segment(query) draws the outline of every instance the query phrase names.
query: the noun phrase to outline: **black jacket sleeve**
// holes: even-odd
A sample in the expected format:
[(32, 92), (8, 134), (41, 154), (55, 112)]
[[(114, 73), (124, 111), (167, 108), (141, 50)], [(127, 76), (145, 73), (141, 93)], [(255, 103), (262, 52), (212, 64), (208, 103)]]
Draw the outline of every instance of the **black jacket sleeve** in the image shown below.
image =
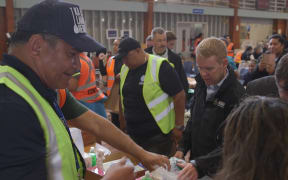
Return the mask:
[(251, 81), (257, 79), (261, 78), (262, 77), (268, 76), (269, 75), (266, 70), (262, 71), (259, 70), (259, 66), (257, 65), (255, 70), (250, 74)]
[(168, 60), (173, 63), (175, 67), (174, 67), (182, 83), (184, 90), (187, 95), (189, 87), (189, 86), (186, 74), (184, 70), (182, 62), (181, 57), (174, 53), (170, 50), (169, 51), (168, 56)]
[(103, 60), (99, 60), (99, 67), (101, 75), (103, 76), (107, 75), (106, 68), (106, 66), (104, 66)]
[(208, 154), (204, 156), (199, 157), (195, 159), (197, 165), (196, 167), (198, 174), (198, 178), (200, 178), (206, 175), (211, 176), (216, 175), (214, 174), (218, 171), (219, 167), (222, 157), (222, 146), (220, 146)]
[[(224, 129), (226, 124), (226, 120), (224, 120), (220, 125), (217, 131), (218, 132), (217, 134), (216, 141), (215, 141), (218, 145), (216, 148), (206, 155), (205, 155), (195, 158), (196, 164), (197, 165), (196, 167), (198, 174), (198, 178), (200, 178), (206, 175), (211, 176), (215, 175), (219, 168), (222, 160), (223, 144), (224, 140), (223, 137), (224, 139), (223, 133), (224, 135)], [(230, 112), (233, 108), (233, 106), (230, 106), (229, 111)]]
[[(179, 143), (177, 149), (177, 151), (180, 151), (184, 153), (184, 156), (191, 148), (191, 141), (190, 136), (192, 128), (191, 125), (192, 127), (192, 121), (191, 116), (187, 123), (185, 129), (183, 133), (182, 138)], [(195, 104), (195, 96), (194, 96), (191, 101), (191, 105), (190, 107), (192, 110)]]

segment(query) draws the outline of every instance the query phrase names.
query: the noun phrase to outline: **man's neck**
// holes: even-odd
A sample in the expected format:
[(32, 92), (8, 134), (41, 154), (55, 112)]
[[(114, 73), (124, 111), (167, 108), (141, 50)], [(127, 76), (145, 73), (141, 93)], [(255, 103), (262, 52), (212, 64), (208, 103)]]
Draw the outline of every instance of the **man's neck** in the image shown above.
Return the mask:
[(130, 69), (136, 69), (144, 64), (148, 61), (149, 56), (146, 52), (144, 55), (144, 58), (139, 61), (138, 62), (136, 66)]

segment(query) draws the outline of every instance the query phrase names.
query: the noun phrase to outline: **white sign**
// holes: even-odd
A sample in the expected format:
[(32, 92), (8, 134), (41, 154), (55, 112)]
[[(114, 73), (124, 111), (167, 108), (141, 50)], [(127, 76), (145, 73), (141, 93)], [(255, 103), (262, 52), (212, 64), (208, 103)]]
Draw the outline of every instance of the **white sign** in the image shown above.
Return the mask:
[(117, 39), (118, 37), (118, 29), (107, 29), (106, 32), (106, 38), (109, 39)]
[(121, 30), (121, 37), (132, 37), (132, 30), (130, 29), (123, 29), (125, 30)]

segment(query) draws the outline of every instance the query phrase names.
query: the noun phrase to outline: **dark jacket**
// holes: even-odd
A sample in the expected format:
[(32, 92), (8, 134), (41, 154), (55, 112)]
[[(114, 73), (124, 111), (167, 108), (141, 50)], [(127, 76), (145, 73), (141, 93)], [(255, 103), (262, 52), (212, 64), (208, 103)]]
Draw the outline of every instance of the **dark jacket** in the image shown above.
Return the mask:
[(279, 57), (276, 57), (275, 62), (276, 64), (275, 69), (277, 65), (281, 58), (288, 53), (286, 49), (285, 48)]
[(225, 124), (225, 120), (228, 115), (235, 105), (239, 103), (240, 99), (245, 94), (245, 89), (237, 80), (233, 70), (229, 67), (229, 76), (224, 81), (215, 95), (212, 99), (206, 101), (206, 93), (207, 87), (200, 75), (196, 76), (197, 85), (195, 91), (194, 99), (190, 109), (191, 116), (188, 122), (178, 149), (186, 154), (190, 149), (191, 153), (190, 159), (196, 161), (199, 178), (205, 175), (213, 175), (217, 170), (221, 159), (223, 138), (223, 131)]
[(248, 83), (246, 91), (247, 94), (251, 96), (254, 95), (266, 96), (275, 97), (279, 97), (278, 90), (277, 86), (276, 85), (275, 77), (272, 75), (273, 76), (269, 76), (263, 77), (259, 79), (254, 80)]
[(265, 68), (263, 71), (260, 71), (259, 69), (259, 65), (257, 65), (254, 71), (250, 72), (249, 72), (245, 75), (244, 80), (245, 80), (244, 85), (248, 85), (246, 84), (249, 83), (249, 82), (254, 80), (257, 79), (267, 76), (269, 76), (269, 74), (266, 70)]
[[(187, 95), (188, 91), (189, 86), (186, 74), (183, 67), (181, 57), (173, 52), (169, 49), (167, 47), (168, 51), (168, 58), (169, 62), (173, 63), (174, 65), (174, 67), (182, 83), (184, 90)], [(153, 54), (153, 50), (152, 52), (153, 47), (150, 47), (144, 50), (149, 54)]]

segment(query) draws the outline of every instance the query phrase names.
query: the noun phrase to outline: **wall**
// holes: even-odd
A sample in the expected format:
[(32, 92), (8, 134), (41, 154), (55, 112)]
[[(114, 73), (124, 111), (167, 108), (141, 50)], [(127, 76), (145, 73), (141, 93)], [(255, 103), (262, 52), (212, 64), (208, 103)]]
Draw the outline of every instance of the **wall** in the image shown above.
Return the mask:
[(154, 16), (154, 27), (162, 26), (165, 29), (170, 30), (174, 32), (176, 32), (176, 26), (178, 22), (200, 22), (207, 23), (208, 25), (208, 36), (222, 36), (228, 33), (229, 31), (229, 22), (228, 17), (222, 16), (199, 15), (189, 14), (184, 14), (176, 13), (178, 14), (166, 13), (155, 13)]
[[(254, 47), (257, 43), (258, 42), (265, 40), (272, 34), (273, 20), (271, 19), (267, 19), (249, 18), (241, 18), (240, 38), (240, 40), (241, 44), (245, 39), (245, 35), (243, 34), (247, 33), (247, 28), (249, 25), (250, 27), (250, 39), (254, 41), (250, 42), (252, 43)], [(244, 32), (245, 30), (246, 32)]]
[[(144, 34), (143, 30), (144, 22), (144, 14), (147, 10), (147, 3), (143, 2), (129, 2), (117, 0), (67, 0), (69, 1), (78, 3), (83, 10), (83, 13), (86, 21), (88, 33), (92, 35), (96, 39), (103, 44), (109, 49), (112, 49), (112, 40), (106, 40), (106, 28), (118, 28), (118, 35), (122, 29), (132, 29), (132, 36), (144, 43)], [(154, 27), (159, 26), (177, 33), (177, 28), (176, 27), (178, 22), (203, 22), (208, 24), (208, 36), (221, 36), (229, 33), (229, 22), (228, 18), (233, 16), (233, 8), (227, 8), (211, 7), (177, 4), (155, 3), (154, 10)], [(258, 40), (265, 35), (270, 33), (269, 27), (272, 31), (272, 26), (265, 24), (261, 25), (262, 20), (270, 19), (269, 21), (273, 19), (288, 19), (287, 13), (273, 12), (239, 9), (239, 16), (243, 19), (254, 19), (253, 29), (259, 29), (260, 33), (251, 32), (251, 38), (255, 38)], [(15, 23), (23, 15), (26, 9), (40, 0), (14, 0), (16, 9), (15, 12)], [(203, 9), (203, 14), (192, 14), (193, 9)], [(4, 0), (0, 0), (0, 6), (3, 5)], [(247, 25), (252, 23), (243, 22), (243, 25)]]

